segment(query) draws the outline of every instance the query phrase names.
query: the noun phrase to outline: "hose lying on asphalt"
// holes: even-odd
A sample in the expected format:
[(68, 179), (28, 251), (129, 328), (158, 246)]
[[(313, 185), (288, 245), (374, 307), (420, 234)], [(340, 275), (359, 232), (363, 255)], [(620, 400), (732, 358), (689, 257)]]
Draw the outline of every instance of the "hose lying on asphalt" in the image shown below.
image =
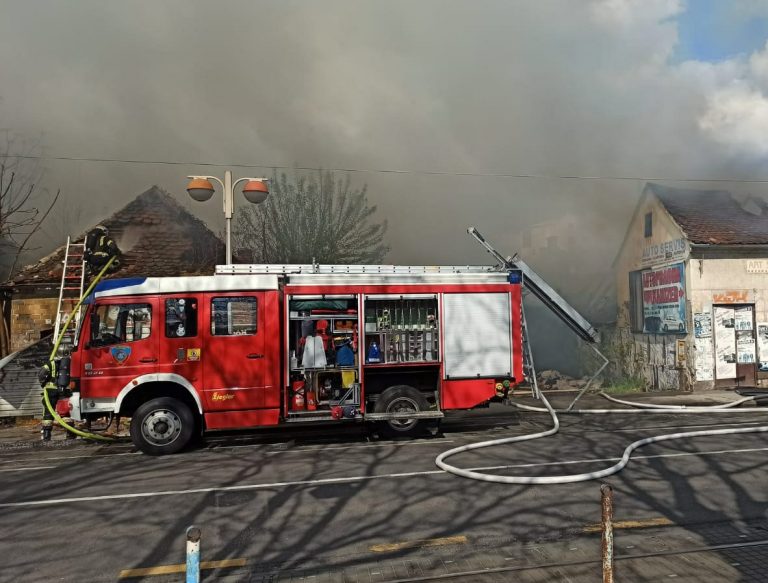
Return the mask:
[[(445, 462), (446, 459), (457, 454), (477, 449), (531, 440), (552, 435), (558, 432), (560, 425), (556, 410), (552, 408), (545, 396), (541, 394), (541, 399), (546, 408), (514, 404), (520, 409), (550, 413), (554, 426), (549, 430), (537, 433), (476, 443), (450, 449), (437, 456), (435, 463), (441, 470), (466, 478), (489, 482), (509, 484), (560, 484), (587, 481), (603, 478), (619, 472), (627, 465), (633, 451), (648, 444), (677, 439), (710, 436), (768, 432), (768, 425), (756, 427), (729, 429), (705, 430), (667, 434), (645, 438), (632, 442), (625, 450), (620, 460), (615, 464), (604, 469), (585, 473), (555, 476), (505, 476), (462, 469)], [(688, 407), (684, 409), (670, 409), (666, 408), (571, 410), (567, 413), (658, 413), (662, 411), (670, 413), (732, 412), (728, 408), (719, 406), (711, 407)], [(744, 409), (744, 411), (768, 411), (768, 408), (755, 408)]]
[[(613, 402), (634, 407), (642, 408), (655, 409), (659, 410), (664, 409), (678, 410), (692, 408), (685, 405), (667, 405), (659, 404), (639, 403), (618, 399), (607, 394), (601, 391), (599, 395)], [(755, 401), (755, 396), (749, 396), (724, 404), (692, 407), (706, 410), (713, 409), (726, 409), (738, 406), (746, 402)]]

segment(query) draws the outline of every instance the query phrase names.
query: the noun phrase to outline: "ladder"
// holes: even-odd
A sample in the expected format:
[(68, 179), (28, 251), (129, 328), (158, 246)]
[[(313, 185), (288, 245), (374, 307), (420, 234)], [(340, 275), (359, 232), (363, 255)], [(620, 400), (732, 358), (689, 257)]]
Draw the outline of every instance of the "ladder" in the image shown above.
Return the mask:
[(524, 310), (523, 301), (520, 305), (521, 317), (522, 341), (523, 371), (524, 377), (531, 384), (532, 397), (539, 399), (540, 394), (530, 341)]
[[(54, 328), (54, 341), (58, 336), (65, 322), (82, 296), (85, 280), (85, 243), (73, 243), (68, 235), (66, 242), (60, 290), (58, 301), (57, 312)], [(79, 308), (73, 322), (62, 340), (62, 346), (67, 350), (73, 346), (79, 324), (80, 314)]]
[(532, 293), (582, 339), (590, 343), (596, 343), (599, 339), (599, 334), (585, 318), (576, 310), (550, 286), (529, 266), (516, 255), (512, 257), (503, 257), (473, 226), (466, 231), (477, 240), (498, 262), (501, 269), (517, 269), (523, 273), (523, 287)]
[(341, 274), (347, 274), (406, 275), (451, 274), (478, 274), (499, 272), (494, 266), (457, 265), (449, 266), (440, 265), (430, 266), (371, 265), (355, 265), (339, 264), (335, 265), (315, 264), (229, 264), (216, 266), (215, 274), (275, 274), (279, 275), (320, 274), (328, 275)]

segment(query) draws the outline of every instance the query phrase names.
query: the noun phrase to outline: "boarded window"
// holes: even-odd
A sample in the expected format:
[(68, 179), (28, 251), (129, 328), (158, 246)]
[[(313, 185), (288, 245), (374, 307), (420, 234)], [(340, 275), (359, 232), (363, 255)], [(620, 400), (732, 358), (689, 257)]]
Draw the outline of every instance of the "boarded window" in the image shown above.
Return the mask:
[(253, 297), (218, 297), (211, 300), (211, 332), (213, 336), (232, 335), (256, 335), (258, 314), (257, 299)]
[(629, 310), (631, 330), (634, 332), (638, 332), (642, 333), (644, 329), (644, 311), (643, 298), (642, 271), (634, 271), (629, 273)]

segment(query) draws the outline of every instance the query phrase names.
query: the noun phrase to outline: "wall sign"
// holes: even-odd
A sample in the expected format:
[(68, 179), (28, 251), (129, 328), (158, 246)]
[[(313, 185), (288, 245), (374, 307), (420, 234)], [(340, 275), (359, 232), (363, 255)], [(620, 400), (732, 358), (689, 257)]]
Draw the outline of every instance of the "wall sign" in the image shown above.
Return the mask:
[(684, 264), (680, 263), (672, 266), (642, 272), (644, 333), (686, 333), (686, 320), (684, 279)]
[(729, 290), (717, 293), (713, 293), (712, 298), (714, 303), (726, 304), (743, 303), (748, 303), (749, 293), (745, 290)]
[(760, 259), (754, 260), (747, 260), (746, 264), (745, 269), (747, 273), (768, 274), (768, 260)]
[(643, 249), (641, 260), (643, 264), (648, 265), (665, 261), (684, 259), (687, 254), (687, 245), (685, 239), (681, 238), (657, 244), (646, 245)]

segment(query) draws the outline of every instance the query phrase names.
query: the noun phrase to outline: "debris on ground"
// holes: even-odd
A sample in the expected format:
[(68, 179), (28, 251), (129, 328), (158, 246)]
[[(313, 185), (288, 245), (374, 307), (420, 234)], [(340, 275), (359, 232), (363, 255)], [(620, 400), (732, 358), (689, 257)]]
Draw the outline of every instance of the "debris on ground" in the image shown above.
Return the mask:
[[(580, 378), (575, 378), (556, 370), (551, 369), (538, 372), (537, 379), (539, 388), (543, 390), (579, 390), (583, 388), (589, 380), (588, 376)], [(590, 386), (595, 389), (601, 388), (602, 383), (601, 379), (596, 379)]]

